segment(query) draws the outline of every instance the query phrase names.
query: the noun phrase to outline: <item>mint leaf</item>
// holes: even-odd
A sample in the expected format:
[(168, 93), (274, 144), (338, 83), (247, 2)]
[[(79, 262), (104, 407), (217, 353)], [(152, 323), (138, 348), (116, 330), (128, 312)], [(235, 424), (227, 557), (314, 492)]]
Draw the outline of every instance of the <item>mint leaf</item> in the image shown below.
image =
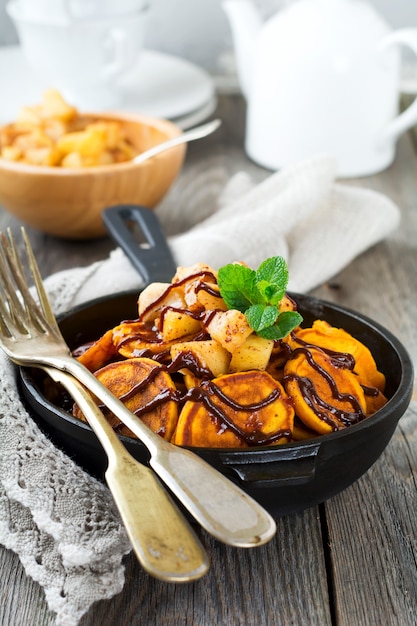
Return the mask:
[(302, 316), (298, 312), (292, 311), (287, 311), (279, 314), (275, 323), (275, 324), (267, 328), (256, 331), (262, 338), (277, 340), (285, 338), (293, 329), (300, 325), (303, 320)]
[(260, 296), (256, 286), (256, 276), (255, 271), (245, 266), (238, 264), (229, 264), (220, 268), (218, 272), (218, 284), (221, 295), (229, 309), (236, 309), (244, 313), (251, 305), (260, 301)]
[(289, 278), (287, 265), (283, 257), (272, 257), (267, 259), (261, 264), (256, 272), (256, 286), (266, 302), (272, 305), (278, 305), (285, 294)]
[(269, 327), (273, 325), (277, 319), (279, 315), (279, 309), (275, 306), (266, 306), (262, 304), (258, 304), (252, 306), (246, 310), (245, 315), (248, 322), (251, 327), (258, 333), (264, 329)]
[(302, 322), (302, 317), (299, 313), (292, 311), (279, 312), (279, 305), (285, 294), (288, 282), (288, 268), (284, 258), (276, 256), (265, 260), (256, 271), (239, 264), (228, 264), (218, 270), (218, 282), (220, 293), (229, 309), (236, 309), (244, 313), (251, 328), (259, 335), (267, 339), (279, 340), (285, 337)]

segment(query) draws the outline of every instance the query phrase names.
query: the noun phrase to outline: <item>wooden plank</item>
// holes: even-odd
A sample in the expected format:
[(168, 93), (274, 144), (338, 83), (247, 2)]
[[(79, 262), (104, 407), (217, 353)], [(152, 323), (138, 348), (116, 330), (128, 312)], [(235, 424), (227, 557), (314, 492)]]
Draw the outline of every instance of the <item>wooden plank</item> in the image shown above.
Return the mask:
[(208, 549), (211, 560), (211, 568), (207, 576), (195, 583), (186, 586), (164, 584), (145, 576), (133, 559), (128, 560), (126, 586), (121, 594), (109, 602), (105, 601), (97, 603), (82, 621), (82, 626), (94, 626), (99, 623), (105, 626), (132, 626), (224, 626), (252, 626), (256, 624), (264, 624), (270, 626), (286, 626), (291, 623), (300, 626), (325, 626), (331, 624), (325, 567), (322, 551), (321, 526), (317, 509), (313, 508), (303, 513), (278, 520), (277, 538), (265, 546), (253, 550), (235, 549), (223, 545), (204, 535), (203, 540)]
[(11, 551), (0, 545), (0, 624), (6, 626), (55, 626), (55, 614), (48, 610), (41, 587), (26, 575), (18, 557)]
[(417, 519), (415, 513), (417, 509), (417, 403), (411, 408), (403, 419), (386, 451), (369, 472), (345, 493), (333, 499), (327, 506), (331, 558), (333, 566), (334, 587), (337, 591), (335, 599), (335, 612), (338, 626), (385, 624), (383, 626), (414, 626), (417, 622)]
[[(333, 582), (335, 619), (338, 626), (372, 626), (376, 624), (410, 626), (417, 624), (417, 518), (415, 514), (417, 507), (417, 407), (416, 400), (402, 419), (391, 442), (382, 456), (365, 476), (345, 492), (328, 502), (325, 507), (330, 548), (329, 556)], [(400, 141), (396, 162), (388, 171), (365, 182), (369, 186), (385, 193), (397, 203), (402, 213), (402, 221), (398, 230), (390, 237), (362, 255), (334, 280), (340, 287), (335, 291), (326, 286), (318, 290), (319, 295), (361, 311), (388, 327), (407, 347), (415, 363), (417, 363), (417, 328), (415, 322), (415, 312), (417, 308), (417, 251), (415, 243), (417, 228), (417, 160), (409, 136)], [(361, 180), (350, 184), (362, 184)]]
[[(313, 508), (303, 513), (278, 520), (277, 538), (266, 546), (252, 550), (234, 549), (223, 545), (205, 535), (203, 539), (211, 557), (211, 568), (209, 574), (198, 582), (184, 585), (167, 585), (151, 578), (143, 572), (133, 556), (126, 558), (126, 583), (122, 592), (112, 600), (97, 602), (82, 619), (79, 626), (115, 626), (183, 626), (252, 626), (257, 623), (272, 626), (285, 626), (290, 623), (299, 626), (326, 626), (331, 624), (325, 564), (322, 552), (321, 523), (317, 508)], [(0, 604), (0, 624), (15, 626), (22, 624), (33, 624), (37, 626), (53, 626), (54, 615), (48, 611), (42, 589), (24, 574), (22, 566), (14, 554), (0, 547), (0, 564), (3, 574), (0, 580), (0, 596), (4, 599)]]

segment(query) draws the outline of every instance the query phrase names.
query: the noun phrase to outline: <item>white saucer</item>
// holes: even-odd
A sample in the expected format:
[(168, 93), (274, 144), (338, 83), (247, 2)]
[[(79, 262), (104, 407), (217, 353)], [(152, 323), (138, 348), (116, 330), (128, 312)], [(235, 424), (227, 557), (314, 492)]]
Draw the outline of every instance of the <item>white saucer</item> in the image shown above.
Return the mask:
[(208, 102), (194, 111), (184, 115), (174, 118), (170, 118), (175, 124), (184, 130), (191, 128), (199, 124), (208, 118), (217, 108), (218, 100), (216, 96), (213, 96)]
[[(123, 105), (117, 108), (123, 111), (141, 113), (173, 120), (183, 128), (199, 123), (213, 112), (217, 103), (213, 81), (207, 72), (195, 65), (183, 59), (155, 51), (143, 50), (138, 62), (128, 75), (118, 82), (123, 94)], [(0, 123), (12, 122), (22, 106), (40, 103), (43, 91), (49, 87), (29, 66), (19, 46), (0, 47)]]

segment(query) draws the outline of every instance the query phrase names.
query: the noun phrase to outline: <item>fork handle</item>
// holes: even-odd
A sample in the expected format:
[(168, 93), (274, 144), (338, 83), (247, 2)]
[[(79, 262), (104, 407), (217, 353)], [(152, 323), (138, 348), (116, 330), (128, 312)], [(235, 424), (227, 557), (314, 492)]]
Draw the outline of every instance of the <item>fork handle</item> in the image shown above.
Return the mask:
[(187, 582), (198, 579), (206, 573), (209, 565), (208, 556), (196, 535), (165, 489), (152, 471), (137, 461), (129, 454), (88, 392), (73, 376), (57, 369), (44, 367), (45, 371), (57, 382), (61, 383), (75, 400), (106, 451), (109, 462), (105, 477), (122, 519), (129, 538), (138, 559), (145, 571), (159, 579), (171, 582)]
[[(202, 458), (190, 451), (168, 442), (156, 434), (131, 412), (86, 368), (78, 360), (70, 357), (57, 359), (57, 367), (65, 367), (96, 396), (141, 440), (150, 452), (150, 465), (167, 486), (205, 530), (224, 543), (239, 547), (256, 547), (264, 544), (272, 538), (276, 531), (275, 521), (263, 507), (235, 484), (207, 463)], [(49, 363), (54, 359), (50, 358)]]

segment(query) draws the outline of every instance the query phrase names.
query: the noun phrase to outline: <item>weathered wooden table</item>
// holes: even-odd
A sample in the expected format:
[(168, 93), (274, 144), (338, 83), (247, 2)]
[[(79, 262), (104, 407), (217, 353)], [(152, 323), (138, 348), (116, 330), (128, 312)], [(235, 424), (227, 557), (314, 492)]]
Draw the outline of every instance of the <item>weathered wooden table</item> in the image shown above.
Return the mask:
[[(111, 600), (96, 603), (81, 621), (81, 626), (163, 626), (243, 626), (272, 625), (405, 626), (417, 625), (417, 393), (403, 417), (389, 446), (372, 468), (352, 486), (326, 503), (295, 515), (279, 519), (277, 537), (266, 546), (253, 550), (233, 549), (220, 544), (205, 535), (203, 539), (211, 557), (211, 570), (206, 577), (190, 585), (167, 585), (150, 578), (142, 571), (133, 556), (126, 557), (126, 582), (123, 592)], [(417, 361), (417, 146), (410, 134), (400, 141), (396, 161), (387, 171), (375, 176), (345, 183), (365, 186), (385, 193), (397, 203), (402, 212), (402, 225), (391, 237), (360, 256), (330, 283), (314, 291), (314, 295), (355, 309), (377, 320), (397, 335)], [(161, 208), (168, 230), (180, 229), (181, 225), (169, 223), (170, 207), (195, 202), (210, 204), (226, 180), (239, 169), (247, 170), (258, 182), (270, 174), (249, 161), (243, 152), (244, 105), (239, 96), (220, 96), (217, 114), (223, 118), (223, 126), (213, 137), (190, 145), (183, 173)], [(42, 589), (26, 576), (18, 558), (0, 546), (0, 625), (5, 626), (48, 626), (54, 624), (54, 615), (48, 610)], [(62, 241), (28, 230), (44, 276), (64, 268), (89, 264), (108, 255), (114, 244), (108, 239), (85, 243)], [(198, 186), (199, 179), (208, 167), (214, 170), (213, 184), (207, 190)], [(0, 228), (17, 225), (17, 221), (0, 211)]]

